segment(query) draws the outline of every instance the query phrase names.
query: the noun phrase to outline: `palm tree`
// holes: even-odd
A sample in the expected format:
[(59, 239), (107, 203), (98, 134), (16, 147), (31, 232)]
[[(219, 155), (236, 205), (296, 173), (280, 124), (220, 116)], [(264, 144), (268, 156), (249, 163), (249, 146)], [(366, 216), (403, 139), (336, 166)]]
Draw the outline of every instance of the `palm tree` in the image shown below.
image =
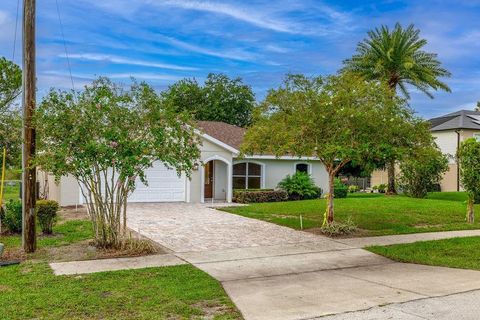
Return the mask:
[[(448, 77), (452, 74), (441, 66), (436, 54), (423, 51), (422, 48), (427, 44), (426, 40), (419, 37), (420, 30), (411, 25), (406, 28), (397, 23), (392, 31), (386, 25), (368, 32), (368, 37), (358, 44), (355, 55), (350, 59), (344, 61), (344, 70), (360, 73), (367, 79), (386, 81), (392, 90), (396, 94), (398, 90), (409, 100), (408, 85), (414, 87), (433, 99), (430, 89), (437, 90), (451, 91), (447, 84), (438, 79), (442, 77)], [(394, 164), (397, 159), (393, 158), (387, 159), (388, 177), (388, 194), (396, 194), (395, 185), (395, 171)]]

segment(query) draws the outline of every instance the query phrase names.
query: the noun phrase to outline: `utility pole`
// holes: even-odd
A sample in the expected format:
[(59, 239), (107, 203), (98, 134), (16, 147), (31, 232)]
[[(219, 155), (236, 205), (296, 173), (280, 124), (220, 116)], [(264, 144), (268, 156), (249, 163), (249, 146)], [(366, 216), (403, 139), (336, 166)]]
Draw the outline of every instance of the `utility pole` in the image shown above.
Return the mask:
[(23, 136), (22, 159), (23, 179), (22, 192), (23, 215), (22, 230), (22, 238), (23, 248), (25, 252), (30, 253), (36, 251), (36, 237), (35, 214), (36, 192), (36, 168), (32, 166), (32, 160), (35, 155), (35, 141), (36, 135), (32, 120), (35, 109), (36, 82), (35, 57), (35, 18), (36, 0), (24, 0), (23, 21)]

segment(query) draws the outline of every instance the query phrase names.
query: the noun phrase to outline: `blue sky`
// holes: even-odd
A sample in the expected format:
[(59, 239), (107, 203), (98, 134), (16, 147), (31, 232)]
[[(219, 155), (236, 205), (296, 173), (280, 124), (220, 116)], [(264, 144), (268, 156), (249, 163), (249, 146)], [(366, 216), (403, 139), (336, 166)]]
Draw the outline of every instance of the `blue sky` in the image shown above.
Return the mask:
[[(454, 93), (436, 93), (433, 100), (413, 90), (411, 105), (421, 116), (430, 117), (447, 113), (463, 108), (471, 109), (480, 98), (480, 0), (432, 1), (316, 1), (310, 0), (244, 1), (156, 0), (58, 0), (60, 9), (75, 87), (79, 89), (97, 75), (106, 75), (120, 82), (127, 82), (130, 76), (147, 81), (160, 91), (181, 78), (194, 77), (202, 81), (209, 72), (221, 72), (233, 77), (239, 76), (254, 89), (258, 100), (262, 99), (269, 88), (277, 87), (287, 72), (314, 75), (334, 73), (341, 67), (343, 60), (353, 54), (357, 43), (363, 39), (369, 29), (385, 24), (392, 26), (397, 22), (404, 24), (414, 23), (422, 31), (420, 35), (428, 40), (427, 50), (438, 53), (440, 59), (453, 76), (446, 80)], [(54, 0), (42, 0), (38, 2), (38, 73), (39, 97), (51, 87), (72, 88), (58, 17)], [(0, 55), (12, 59), (17, 0), (2, 0), (0, 5)], [(18, 37), (15, 61), (20, 64), (20, 37)]]

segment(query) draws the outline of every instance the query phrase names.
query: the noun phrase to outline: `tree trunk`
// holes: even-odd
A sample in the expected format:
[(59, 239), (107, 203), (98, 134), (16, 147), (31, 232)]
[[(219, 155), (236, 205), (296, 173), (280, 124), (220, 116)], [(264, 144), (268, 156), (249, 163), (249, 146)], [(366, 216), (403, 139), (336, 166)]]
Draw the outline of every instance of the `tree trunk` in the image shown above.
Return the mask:
[(469, 195), (467, 209), (467, 222), (471, 224), (475, 223), (474, 222), (474, 197), (471, 195)]
[(327, 198), (327, 212), (326, 210), (327, 218), (327, 223), (330, 224), (334, 221), (334, 185), (335, 173), (333, 172), (329, 172), (329, 190)]
[(388, 185), (386, 194), (389, 195), (396, 195), (397, 193), (395, 185), (395, 160), (390, 160), (387, 164), (388, 181)]

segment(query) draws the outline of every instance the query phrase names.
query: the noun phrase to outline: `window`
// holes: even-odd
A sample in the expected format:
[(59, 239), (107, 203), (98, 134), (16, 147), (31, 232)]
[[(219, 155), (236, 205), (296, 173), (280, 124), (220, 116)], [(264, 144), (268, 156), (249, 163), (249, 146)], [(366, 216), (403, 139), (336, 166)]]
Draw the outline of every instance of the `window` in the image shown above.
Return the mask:
[(480, 134), (478, 133), (474, 134), (473, 133), (473, 137), (477, 140), (476, 141), (480, 142)]
[(256, 163), (252, 163), (246, 162), (248, 163), (241, 163), (233, 165), (233, 189), (261, 189), (261, 184), (262, 166)]
[(305, 163), (299, 163), (295, 165), (295, 171), (298, 172), (309, 173), (309, 165)]

